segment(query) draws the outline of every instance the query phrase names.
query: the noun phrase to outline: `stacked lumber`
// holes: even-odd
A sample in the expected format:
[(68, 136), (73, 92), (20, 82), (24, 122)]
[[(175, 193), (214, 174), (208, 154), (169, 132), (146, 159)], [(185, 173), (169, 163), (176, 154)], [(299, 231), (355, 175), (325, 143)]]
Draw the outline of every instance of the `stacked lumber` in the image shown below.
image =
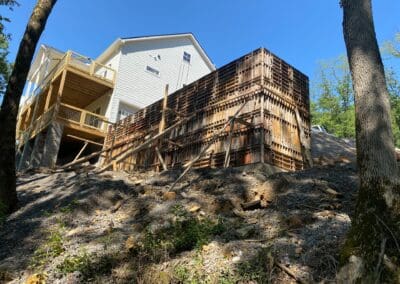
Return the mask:
[[(268, 163), (288, 171), (303, 169), (307, 166), (301, 147), (310, 147), (310, 125), (308, 77), (262, 47), (228, 64), (158, 101), (140, 110), (136, 113), (120, 121), (110, 128), (105, 141), (105, 148), (109, 148), (102, 165), (117, 161), (113, 168), (122, 170), (151, 169), (159, 168), (161, 164), (169, 168), (181, 166), (190, 161), (207, 147), (207, 151), (195, 162), (194, 167), (223, 167), (228, 155), (228, 166), (237, 166), (260, 162)], [(167, 128), (188, 117), (189, 119), (153, 142), (144, 149), (135, 152), (121, 160), (117, 158), (131, 149), (139, 146)], [(299, 125), (302, 129), (304, 136), (301, 141)], [(296, 108), (300, 116), (296, 118)], [(235, 114), (240, 107), (239, 115)], [(231, 118), (233, 123), (227, 123)]]

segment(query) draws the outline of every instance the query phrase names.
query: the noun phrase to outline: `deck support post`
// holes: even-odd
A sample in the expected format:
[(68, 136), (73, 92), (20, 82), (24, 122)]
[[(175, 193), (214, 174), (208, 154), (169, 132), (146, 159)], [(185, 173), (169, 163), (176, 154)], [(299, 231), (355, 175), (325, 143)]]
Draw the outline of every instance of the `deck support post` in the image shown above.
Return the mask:
[(49, 107), (51, 99), (53, 87), (53, 83), (51, 83), (49, 87), (49, 91), (47, 92), (45, 105), (44, 110), (44, 114), (49, 108)]
[(61, 76), (61, 79), (58, 91), (57, 92), (57, 96), (55, 105), (53, 115), (53, 119), (54, 121), (57, 117), (58, 112), (60, 107), (61, 102), (61, 98), (63, 93), (66, 77), (67, 71), (68, 70), (64, 69)]
[(43, 157), (41, 160), (40, 166), (44, 167), (53, 168), (55, 167), (57, 161), (58, 153), (59, 150), (64, 127), (62, 123), (54, 121), (48, 126), (48, 128), (43, 153)]
[(29, 166), (31, 156), (32, 152), (32, 143), (31, 143), (28, 138), (23, 147), (23, 149), (18, 165), (17, 170), (20, 171), (28, 168)]
[(36, 135), (34, 142), (34, 144), (30, 160), (30, 166), (34, 168), (40, 166), (41, 160), (43, 156), (43, 152), (46, 139), (46, 133), (44, 130)]

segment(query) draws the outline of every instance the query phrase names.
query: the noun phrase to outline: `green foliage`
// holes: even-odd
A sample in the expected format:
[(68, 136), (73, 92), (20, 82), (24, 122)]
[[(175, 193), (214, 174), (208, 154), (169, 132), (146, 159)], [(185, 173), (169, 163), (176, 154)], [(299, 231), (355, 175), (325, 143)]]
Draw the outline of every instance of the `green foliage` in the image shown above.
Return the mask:
[(240, 275), (240, 280), (246, 283), (252, 281), (256, 281), (256, 283), (271, 283), (271, 278), (272, 272), (274, 265), (274, 259), (272, 255), (271, 249), (270, 247), (264, 248), (259, 251), (255, 257), (246, 262), (239, 263), (237, 270), (237, 274)]
[(72, 213), (75, 208), (76, 208), (79, 203), (75, 198), (74, 200), (72, 200), (69, 204), (65, 206), (60, 208), (59, 210), (61, 213), (68, 214)]
[[(318, 124), (323, 126), (328, 132), (333, 134), (338, 137), (347, 138), (355, 138), (355, 117), (354, 96), (351, 81), (350, 71), (347, 63), (345, 57), (342, 56), (334, 60), (320, 63), (319, 76), (314, 85), (312, 96), (311, 108), (312, 124)], [(393, 69), (387, 69), (386, 76), (391, 106), (392, 128), (396, 147), (400, 147), (400, 83)]]
[(383, 46), (383, 53), (389, 54), (391, 56), (398, 58), (400, 58), (400, 32), (398, 32), (397, 34), (396, 32), (394, 39), (390, 41), (385, 42)]
[(343, 56), (331, 61), (325, 61), (320, 64), (319, 73), (319, 77), (314, 87), (312, 96), (314, 100), (311, 104), (312, 124), (318, 124), (323, 126), (329, 132), (339, 137), (354, 138), (355, 136), (355, 119), (354, 98), (349, 68), (346, 60)]
[[(8, 60), (7, 57), (9, 53), (8, 49), (9, 47), (9, 42), (11, 38), (10, 34), (6, 33), (4, 24), (7, 22), (10, 22), (10, 19), (1, 15), (0, 16), (0, 97), (4, 94), (7, 83), (12, 67), (12, 66)], [(5, 6), (12, 10), (13, 6), (18, 6), (18, 2), (14, 0), (0, 0), (0, 6)]]
[(390, 97), (391, 111), (392, 126), (395, 143), (396, 147), (400, 147), (400, 83), (396, 77), (396, 75), (392, 68), (388, 70), (386, 70), (386, 77), (389, 94)]
[(209, 242), (213, 236), (222, 234), (226, 229), (224, 225), (220, 220), (216, 222), (207, 218), (203, 219), (199, 219), (188, 212), (181, 206), (177, 205), (171, 210), (175, 216), (174, 221), (170, 226), (162, 228), (158, 231), (154, 232), (150, 228), (146, 228), (145, 235), (141, 243), (140, 252), (149, 256), (153, 259), (158, 259), (161, 253), (167, 254), (172, 253), (178, 253), (196, 248), (197, 250)]
[(70, 273), (77, 271), (84, 272), (90, 270), (91, 264), (91, 259), (89, 255), (85, 252), (84, 253), (77, 255), (75, 255), (67, 256), (61, 264), (57, 265), (57, 270), (64, 275)]
[(204, 283), (235, 284), (233, 283), (272, 283), (272, 279), (274, 263), (274, 259), (270, 247), (259, 250), (253, 258), (247, 261), (240, 262), (237, 266), (231, 270), (225, 269), (222, 271), (218, 271), (213, 274), (208, 274), (204, 273), (203, 263), (199, 263), (194, 266), (189, 264), (185, 265), (178, 265), (174, 267), (173, 274), (174, 279), (179, 283), (187, 284)]
[(52, 259), (62, 254), (65, 250), (63, 246), (63, 239), (60, 230), (55, 230), (50, 232), (46, 240), (34, 253), (30, 261), (30, 268), (42, 268)]
[(111, 274), (112, 269), (120, 260), (116, 254), (106, 255), (99, 257), (94, 254), (89, 254), (84, 251), (77, 254), (66, 256), (62, 263), (58, 264), (56, 268), (61, 275), (65, 275), (77, 271), (81, 272), (83, 283), (91, 282), (97, 277), (101, 275)]

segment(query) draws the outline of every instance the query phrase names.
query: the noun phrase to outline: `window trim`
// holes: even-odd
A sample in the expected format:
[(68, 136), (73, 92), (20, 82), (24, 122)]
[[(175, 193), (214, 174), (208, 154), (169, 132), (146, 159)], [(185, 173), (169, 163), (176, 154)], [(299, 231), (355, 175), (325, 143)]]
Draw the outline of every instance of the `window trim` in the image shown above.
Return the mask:
[(148, 73), (149, 73), (157, 77), (160, 77), (160, 73), (161, 73), (158, 69), (150, 66), (151, 65), (146, 65), (145, 71)]

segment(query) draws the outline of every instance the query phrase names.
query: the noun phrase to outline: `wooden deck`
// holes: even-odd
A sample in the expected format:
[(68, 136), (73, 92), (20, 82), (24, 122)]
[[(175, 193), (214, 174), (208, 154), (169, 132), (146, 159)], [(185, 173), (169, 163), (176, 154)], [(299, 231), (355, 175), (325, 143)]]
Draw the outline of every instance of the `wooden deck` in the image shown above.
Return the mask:
[(105, 117), (95, 113), (89, 112), (85, 108), (93, 102), (103, 96), (112, 91), (115, 83), (115, 70), (73, 52), (68, 51), (56, 66), (49, 73), (42, 81), (33, 92), (22, 107), (18, 117), (17, 130), (17, 140), (20, 147), (27, 141), (31, 139), (48, 126), (51, 122), (56, 121), (63, 123), (65, 133), (72, 133), (74, 136), (95, 141), (103, 141), (107, 131), (109, 123)]

